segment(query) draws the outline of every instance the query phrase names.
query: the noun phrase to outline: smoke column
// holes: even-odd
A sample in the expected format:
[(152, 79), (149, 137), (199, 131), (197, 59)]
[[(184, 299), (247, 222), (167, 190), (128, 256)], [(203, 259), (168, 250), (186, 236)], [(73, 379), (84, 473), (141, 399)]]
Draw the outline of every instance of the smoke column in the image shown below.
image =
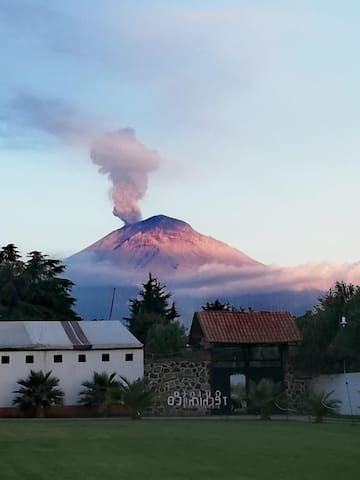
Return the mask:
[(108, 176), (112, 184), (111, 194), (114, 202), (114, 206), (113, 213), (127, 224), (130, 224), (141, 220), (141, 212), (139, 206), (139, 200), (143, 197), (146, 192), (148, 183), (148, 176), (150, 172), (158, 168), (160, 161), (160, 157), (157, 152), (149, 149), (137, 140), (133, 129), (127, 128), (110, 132), (105, 134), (94, 142), (91, 149), (91, 158), (94, 163), (99, 166), (99, 172)]
[(137, 140), (133, 129), (127, 128), (112, 131), (102, 134), (103, 129), (99, 121), (86, 115), (73, 106), (61, 101), (53, 99), (43, 99), (27, 93), (18, 93), (9, 104), (9, 120), (13, 120), (14, 124), (20, 125), (27, 131), (29, 127), (36, 129), (54, 137), (65, 144), (80, 145), (90, 149), (90, 155), (93, 163), (99, 166), (99, 172), (108, 176), (112, 184), (111, 195), (114, 202), (113, 214), (122, 219), (126, 224), (133, 223), (141, 219), (139, 201), (146, 193), (149, 173), (159, 167), (160, 157), (157, 152), (149, 149)]

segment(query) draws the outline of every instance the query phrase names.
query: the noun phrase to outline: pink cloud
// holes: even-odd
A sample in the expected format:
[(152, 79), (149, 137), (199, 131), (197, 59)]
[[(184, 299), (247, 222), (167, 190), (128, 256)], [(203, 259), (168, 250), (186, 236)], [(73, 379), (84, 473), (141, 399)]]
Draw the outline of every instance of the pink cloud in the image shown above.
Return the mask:
[[(337, 281), (343, 281), (356, 284), (360, 284), (360, 263), (323, 263), (305, 264), (293, 267), (283, 267), (275, 265), (266, 266), (234, 267), (218, 264), (208, 264), (191, 273), (158, 273), (159, 278), (168, 285), (175, 294), (188, 295), (192, 297), (214, 296), (268, 292), (273, 292), (285, 290), (301, 291), (308, 290), (327, 290)], [(78, 284), (121, 284), (126, 285), (130, 284), (137, 285), (144, 281), (148, 272), (126, 268), (120, 268), (106, 262), (99, 262), (93, 263), (91, 256), (85, 261), (71, 265), (69, 269), (70, 274)]]

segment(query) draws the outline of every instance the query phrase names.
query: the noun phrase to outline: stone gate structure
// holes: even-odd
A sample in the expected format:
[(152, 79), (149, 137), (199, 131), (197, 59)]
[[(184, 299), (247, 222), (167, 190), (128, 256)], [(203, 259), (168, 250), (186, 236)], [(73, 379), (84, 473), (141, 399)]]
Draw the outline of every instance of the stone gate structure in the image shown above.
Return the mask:
[[(287, 408), (298, 408), (306, 389), (306, 381), (297, 377), (289, 361), (289, 347), (298, 343), (301, 337), (293, 317), (287, 312), (202, 311), (195, 313), (190, 331), (189, 340), (190, 349), (184, 357), (145, 362), (145, 376), (158, 395), (157, 401), (151, 413), (155, 415), (178, 416), (245, 413), (248, 409), (248, 389), (250, 380), (257, 382), (263, 378), (269, 378), (282, 383), (287, 394)], [(236, 378), (240, 383), (235, 385)]]
[(189, 358), (182, 357), (149, 361), (145, 365), (145, 377), (149, 382), (150, 386), (156, 391), (157, 395), (156, 401), (150, 413), (154, 415), (165, 416), (183, 416), (204, 415), (210, 412), (206, 402), (194, 399), (205, 399), (207, 395), (211, 392), (210, 373), (210, 362), (205, 355), (198, 355), (194, 354)]

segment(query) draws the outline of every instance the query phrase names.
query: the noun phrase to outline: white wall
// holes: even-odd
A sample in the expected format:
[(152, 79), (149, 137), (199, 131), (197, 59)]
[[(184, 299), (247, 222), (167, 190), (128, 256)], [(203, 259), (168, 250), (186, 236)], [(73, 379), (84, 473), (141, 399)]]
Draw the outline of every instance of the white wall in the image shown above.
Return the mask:
[(331, 397), (341, 401), (341, 404), (339, 410), (340, 413), (350, 415), (352, 406), (352, 414), (356, 415), (360, 415), (360, 373), (349, 373), (345, 374), (322, 375), (313, 379), (312, 386), (316, 392), (327, 392), (334, 391)]
[[(0, 351), (0, 407), (7, 407), (12, 406), (14, 397), (13, 391), (20, 388), (16, 381), (27, 377), (31, 369), (47, 371), (51, 370), (53, 374), (60, 379), (60, 388), (65, 392), (64, 405), (73, 405), (77, 404), (79, 392), (82, 388), (80, 383), (91, 378), (94, 371), (112, 373), (114, 372), (132, 381), (144, 375), (143, 349), (131, 349), (121, 350), (86, 350), (82, 351), (76, 350), (48, 351)], [(26, 355), (34, 355), (34, 364), (25, 363)], [(1, 364), (1, 356), (10, 356), (10, 364)], [(102, 353), (110, 354), (110, 362), (102, 362)], [(62, 355), (62, 363), (54, 363), (53, 359), (54, 355)], [(79, 363), (78, 359), (79, 354), (86, 355), (86, 363)], [(128, 352), (133, 354), (133, 361), (125, 361), (125, 356)]]

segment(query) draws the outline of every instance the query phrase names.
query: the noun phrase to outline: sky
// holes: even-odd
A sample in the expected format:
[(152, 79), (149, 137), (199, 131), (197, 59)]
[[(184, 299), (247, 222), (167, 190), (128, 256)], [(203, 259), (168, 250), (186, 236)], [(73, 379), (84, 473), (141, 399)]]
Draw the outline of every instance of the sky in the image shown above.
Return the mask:
[[(152, 0), (77, 0), (0, 0), (0, 244), (15, 243), (24, 253), (35, 249), (62, 257), (74, 253), (124, 224), (121, 220), (163, 214), (182, 219), (198, 231), (228, 243), (264, 264), (291, 266), (316, 262), (356, 262), (360, 260), (359, 240), (360, 232), (356, 213), (360, 198), (359, 125), (360, 117), (360, 64), (358, 60), (360, 5), (358, 1), (304, 0), (300, 1)], [(131, 212), (112, 215), (117, 188), (120, 194), (131, 184), (135, 190)], [(113, 158), (120, 150), (123, 155), (120, 167)], [(136, 169), (126, 170), (128, 162), (138, 161)]]

